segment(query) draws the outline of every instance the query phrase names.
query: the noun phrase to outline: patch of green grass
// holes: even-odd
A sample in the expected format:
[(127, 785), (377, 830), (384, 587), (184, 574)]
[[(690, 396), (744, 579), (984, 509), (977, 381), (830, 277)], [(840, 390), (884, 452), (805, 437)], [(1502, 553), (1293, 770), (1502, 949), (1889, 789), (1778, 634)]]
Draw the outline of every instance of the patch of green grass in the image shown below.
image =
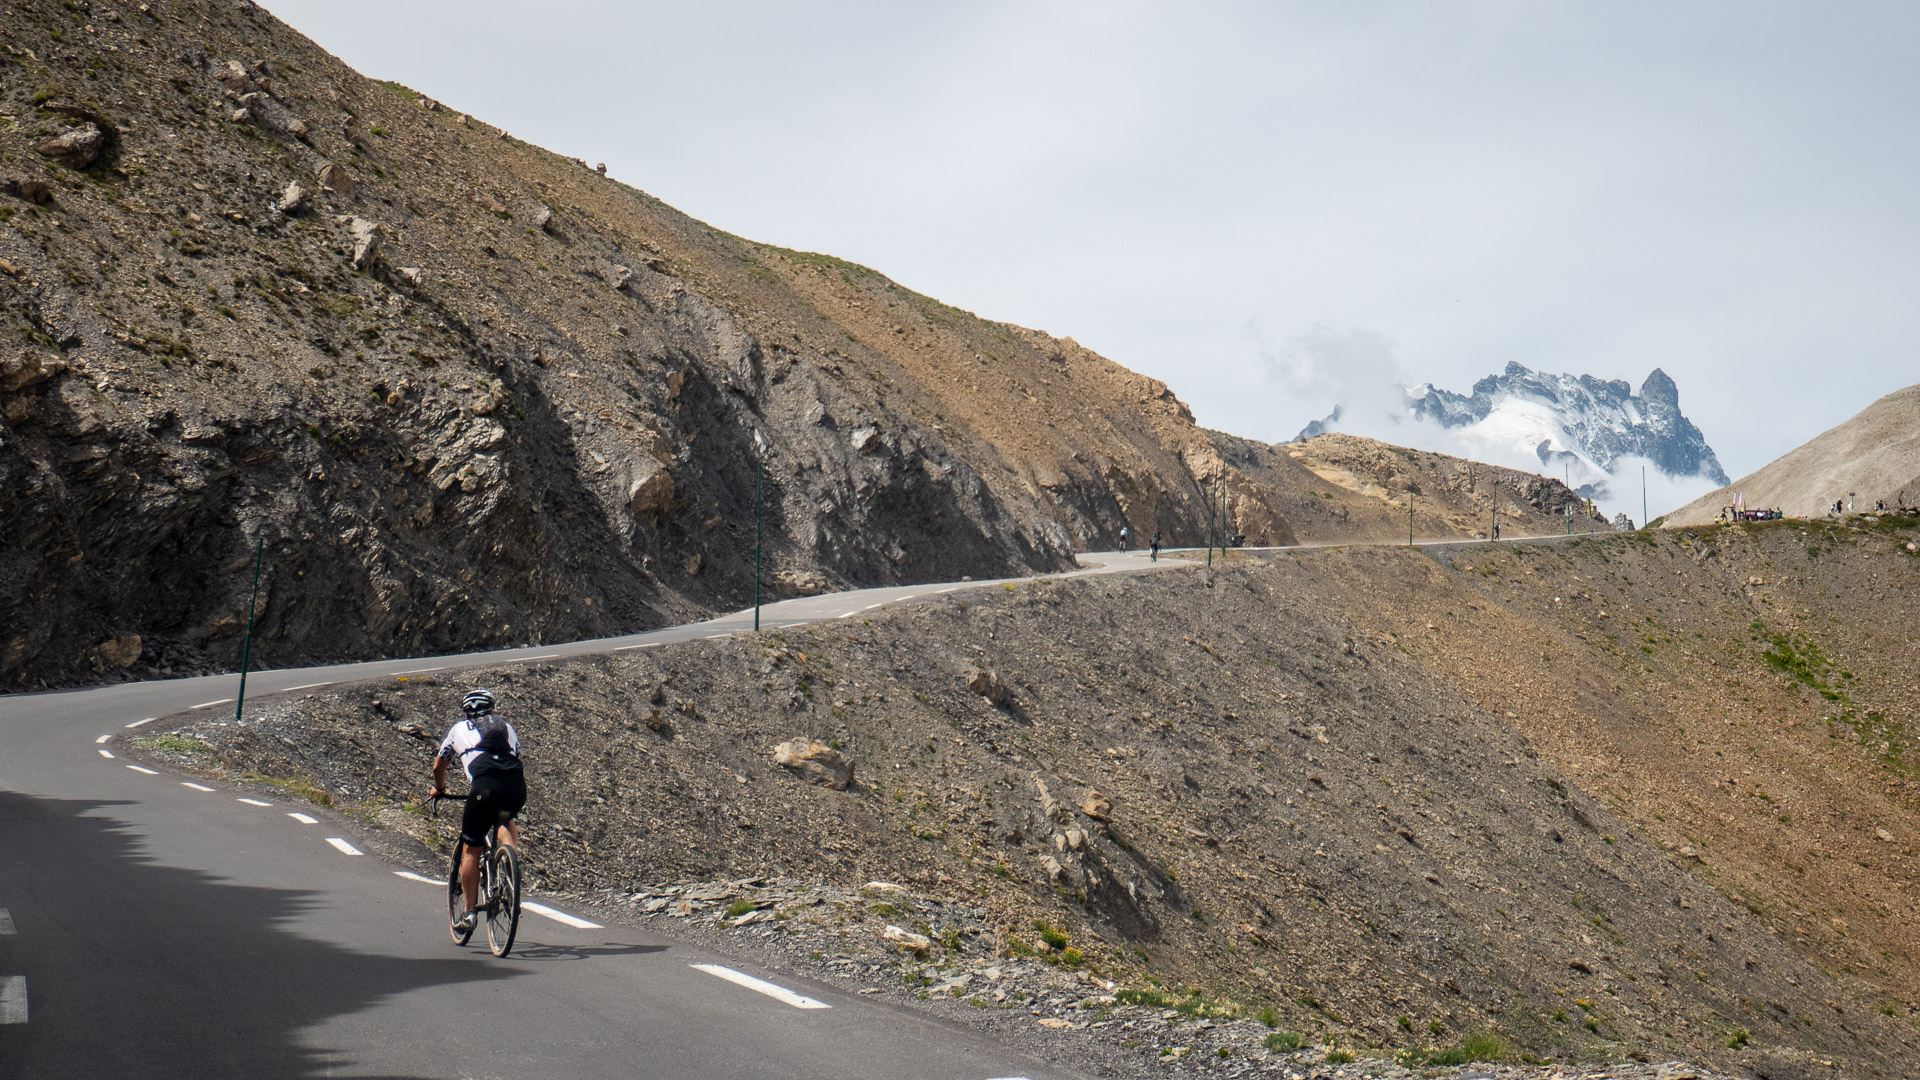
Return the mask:
[(282, 778), (250, 773), (246, 773), (241, 776), (242, 781), (260, 783), (276, 787), (321, 806), (331, 807), (333, 805), (330, 795), (323, 789), (304, 780), (293, 778)]
[(1727, 1046), (1731, 1049), (1741, 1049), (1746, 1046), (1750, 1038), (1750, 1034), (1746, 1029), (1740, 1028), (1731, 1033)]
[(1401, 1064), (1409, 1066), (1456, 1066), (1479, 1062), (1495, 1062), (1505, 1059), (1511, 1051), (1506, 1040), (1495, 1032), (1486, 1031), (1467, 1036), (1454, 1046), (1444, 1049), (1406, 1050), (1397, 1055)]
[(1156, 1008), (1170, 1008), (1175, 1000), (1174, 996), (1159, 990), (1124, 988), (1115, 992), (1116, 1002)]
[(1276, 1031), (1264, 1037), (1263, 1044), (1266, 1049), (1279, 1052), (1290, 1052), (1300, 1049), (1305, 1043), (1304, 1037), (1299, 1033), (1287, 1031)]
[(1259, 1010), (1255, 1018), (1262, 1024), (1270, 1029), (1278, 1029), (1279, 1017), (1275, 1009), (1269, 1006)]
[(902, 911), (895, 905), (884, 901), (870, 906), (868, 911), (883, 918), (897, 917)]
[(149, 748), (189, 756), (196, 756), (213, 753), (213, 747), (206, 742), (169, 733), (150, 736), (141, 740), (139, 745)]
[(726, 909), (726, 918), (736, 918), (754, 910), (756, 905), (751, 901), (743, 898), (736, 900)]
[(1345, 1050), (1333, 1050), (1326, 1053), (1325, 1063), (1334, 1065), (1352, 1063), (1355, 1059), (1354, 1053)]

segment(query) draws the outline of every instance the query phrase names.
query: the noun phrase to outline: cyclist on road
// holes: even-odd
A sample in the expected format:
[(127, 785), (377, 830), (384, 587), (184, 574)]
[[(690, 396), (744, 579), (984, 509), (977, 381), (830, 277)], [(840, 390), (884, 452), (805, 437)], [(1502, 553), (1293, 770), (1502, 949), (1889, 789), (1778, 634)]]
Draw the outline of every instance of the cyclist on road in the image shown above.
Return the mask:
[(463, 697), (464, 718), (454, 724), (441, 743), (432, 766), (433, 796), (445, 796), (448, 762), (458, 757), (470, 783), (470, 796), (462, 817), (460, 837), (464, 844), (460, 872), (465, 910), (456, 927), (463, 932), (470, 931), (476, 923), (480, 860), (485, 848), (487, 830), (499, 820), (499, 843), (517, 848), (517, 829), (512, 820), (525, 805), (526, 788), (517, 733), (510, 724), (493, 713), (494, 699), (485, 688), (473, 688)]

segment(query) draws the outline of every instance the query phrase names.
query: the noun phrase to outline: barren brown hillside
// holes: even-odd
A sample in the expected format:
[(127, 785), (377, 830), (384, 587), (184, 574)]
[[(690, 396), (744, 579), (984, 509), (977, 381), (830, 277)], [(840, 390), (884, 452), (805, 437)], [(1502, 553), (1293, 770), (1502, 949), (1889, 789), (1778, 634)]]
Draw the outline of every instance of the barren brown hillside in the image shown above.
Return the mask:
[(1745, 506), (1756, 509), (1776, 508), (1791, 516), (1813, 517), (1826, 514), (1834, 503), (1852, 498), (1854, 511), (1866, 511), (1882, 500), (1889, 506), (1920, 505), (1920, 384), (1887, 394), (1844, 423), (1820, 435), (1755, 472), (1698, 499), (1666, 516), (1667, 523), (1678, 525), (1703, 524), (1717, 519), (1735, 491), (1743, 494)]
[[(926, 963), (941, 980), (983, 970), (1007, 950), (1036, 949), (1035, 920), (1062, 928), (1094, 973), (1142, 991), (1233, 1001), (1321, 1044), (1386, 1054), (1451, 1043), (1491, 1026), (1516, 1053), (1565, 1060), (1680, 1057), (1787, 1076), (1914, 1076), (1920, 835), (1914, 618), (1920, 594), (1920, 530), (1886, 521), (1869, 528), (1791, 524), (1586, 536), (1540, 543), (1319, 549), (1133, 578), (1048, 581), (966, 593), (831, 627), (676, 646), (635, 655), (320, 691), (267, 706), (242, 729), (202, 719), (182, 733), (211, 744), (192, 758), (214, 772), (306, 778), (405, 837), (433, 838), (424, 821), (396, 809), (416, 796), (416, 757), (468, 680), (493, 684), (541, 756), (528, 852), (552, 889), (651, 897), (665, 882), (771, 875), (850, 890), (879, 877), (944, 903), (981, 905), (997, 930), (951, 937)], [(855, 760), (857, 784), (843, 793), (809, 785), (772, 763), (771, 747), (796, 736), (834, 743)], [(1108, 1034), (1145, 1057), (1208, 1037), (1150, 1010)], [(830, 924), (840, 955), (881, 956), (890, 948), (853, 912)], [(805, 929), (826, 913), (795, 907), (793, 927), (755, 922), (749, 941)], [(675, 908), (726, 933), (724, 902)], [(968, 688), (983, 669), (1009, 691), (1000, 706)]]

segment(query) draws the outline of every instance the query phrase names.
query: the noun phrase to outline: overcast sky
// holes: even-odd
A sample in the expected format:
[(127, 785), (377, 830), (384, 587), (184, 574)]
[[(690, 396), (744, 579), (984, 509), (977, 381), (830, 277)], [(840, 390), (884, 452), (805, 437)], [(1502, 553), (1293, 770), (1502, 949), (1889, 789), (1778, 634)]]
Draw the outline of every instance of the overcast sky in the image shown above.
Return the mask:
[(1683, 407), (1737, 478), (1920, 376), (1920, 3), (1494, 2), (792, 4), (462, 0), (273, 0), (271, 10), (368, 75), (400, 81), (562, 154), (608, 163), (612, 175), (730, 233), (856, 260), (954, 306), (1073, 338), (1126, 366), (1165, 379), (1208, 426), (1278, 441), (1327, 411), (1352, 375), (1302, 343), (1360, 333), (1386, 342), (1403, 378), (1461, 391), (1508, 363), (1640, 382), (1657, 365), (1677, 379)]

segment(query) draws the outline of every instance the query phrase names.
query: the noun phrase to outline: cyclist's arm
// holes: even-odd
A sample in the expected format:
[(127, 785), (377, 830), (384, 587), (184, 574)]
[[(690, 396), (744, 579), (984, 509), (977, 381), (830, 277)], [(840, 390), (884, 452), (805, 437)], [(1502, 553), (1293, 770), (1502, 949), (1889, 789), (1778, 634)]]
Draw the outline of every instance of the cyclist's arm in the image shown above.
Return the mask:
[(448, 761), (446, 756), (436, 754), (432, 768), (433, 794), (439, 795), (446, 793), (446, 776)]

